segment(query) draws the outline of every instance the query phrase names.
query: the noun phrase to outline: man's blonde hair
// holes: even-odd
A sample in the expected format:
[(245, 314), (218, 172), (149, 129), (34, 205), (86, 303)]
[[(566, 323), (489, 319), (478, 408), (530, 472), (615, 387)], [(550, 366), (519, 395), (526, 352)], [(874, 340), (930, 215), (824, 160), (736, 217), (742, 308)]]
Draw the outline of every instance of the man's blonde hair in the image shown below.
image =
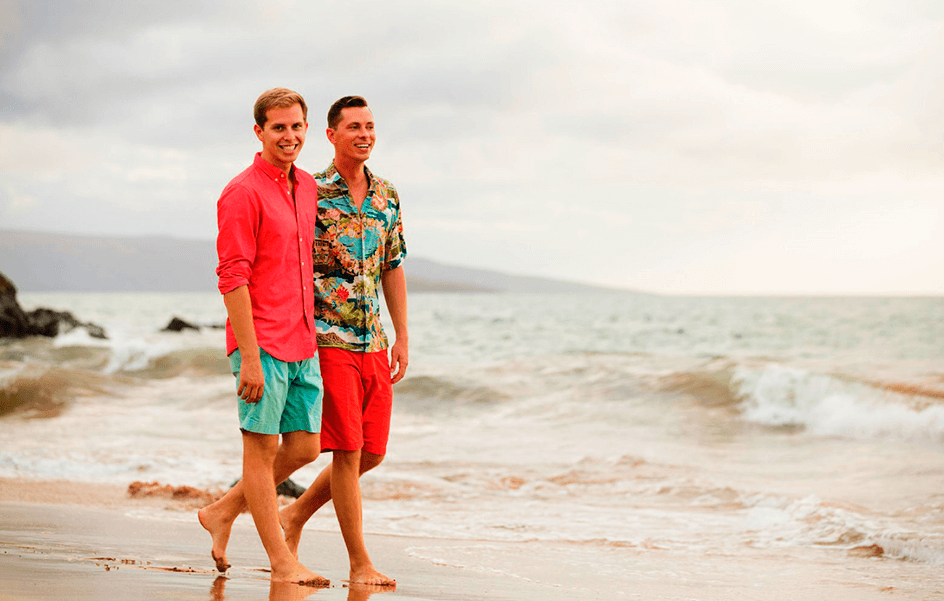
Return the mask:
[(285, 88), (273, 88), (261, 94), (257, 100), (254, 107), (254, 117), (256, 124), (260, 127), (264, 127), (267, 120), (267, 111), (274, 108), (288, 108), (298, 103), (302, 110), (304, 120), (307, 122), (307, 106), (302, 96), (298, 93)]

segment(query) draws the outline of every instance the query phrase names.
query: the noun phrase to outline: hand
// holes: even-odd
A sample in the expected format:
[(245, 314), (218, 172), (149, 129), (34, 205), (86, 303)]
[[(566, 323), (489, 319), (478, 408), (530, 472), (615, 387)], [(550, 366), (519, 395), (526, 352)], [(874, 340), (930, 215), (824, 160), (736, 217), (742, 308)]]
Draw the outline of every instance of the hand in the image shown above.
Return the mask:
[(402, 341), (398, 339), (390, 350), (390, 369), (393, 374), (391, 381), (393, 385), (400, 381), (404, 376), (409, 362), (408, 357), (408, 345), (406, 341)]
[(239, 382), (237, 393), (239, 397), (248, 403), (255, 403), (260, 401), (263, 395), (264, 387), (264, 374), (262, 368), (260, 359), (257, 357), (243, 357), (241, 362)]

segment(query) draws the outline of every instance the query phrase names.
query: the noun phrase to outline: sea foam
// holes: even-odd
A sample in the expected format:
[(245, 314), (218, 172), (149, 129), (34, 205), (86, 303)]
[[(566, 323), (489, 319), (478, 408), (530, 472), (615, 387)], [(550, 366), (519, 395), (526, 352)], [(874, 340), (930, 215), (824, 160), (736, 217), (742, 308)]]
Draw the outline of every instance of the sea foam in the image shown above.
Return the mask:
[(772, 426), (801, 426), (813, 434), (861, 439), (877, 438), (909, 442), (928, 442), (944, 445), (944, 408), (936, 399), (916, 398), (920, 395), (903, 394), (867, 384), (797, 368), (777, 365), (768, 365), (761, 368), (737, 368), (731, 383), (742, 400), (743, 418), (751, 422)]

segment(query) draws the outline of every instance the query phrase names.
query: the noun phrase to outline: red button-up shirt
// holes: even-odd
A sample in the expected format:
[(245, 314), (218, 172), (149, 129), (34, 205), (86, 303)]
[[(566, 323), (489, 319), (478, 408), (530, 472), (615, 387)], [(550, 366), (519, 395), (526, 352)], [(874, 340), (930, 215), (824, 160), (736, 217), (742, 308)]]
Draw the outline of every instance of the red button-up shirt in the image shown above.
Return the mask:
[[(219, 234), (217, 239), (219, 290), (223, 295), (246, 284), (251, 298), (254, 324), (259, 346), (275, 358), (289, 362), (312, 358), (317, 350), (313, 290), (312, 250), (317, 211), (317, 186), (311, 175), (294, 166), (292, 170), (295, 186), (293, 199), (285, 174), (278, 168), (267, 162), (257, 153), (252, 165), (232, 180), (223, 191), (217, 205)], [(226, 328), (227, 355), (238, 347), (231, 325), (227, 319)]]

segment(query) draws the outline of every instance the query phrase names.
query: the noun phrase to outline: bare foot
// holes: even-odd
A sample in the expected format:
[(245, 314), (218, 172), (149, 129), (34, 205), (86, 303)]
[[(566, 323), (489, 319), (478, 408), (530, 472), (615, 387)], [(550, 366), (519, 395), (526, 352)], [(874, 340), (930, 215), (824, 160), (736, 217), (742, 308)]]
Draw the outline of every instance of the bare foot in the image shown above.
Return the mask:
[(316, 587), (326, 587), (330, 585), (330, 580), (310, 571), (297, 561), (286, 570), (277, 569), (273, 566), (271, 573), (271, 581), (281, 583), (286, 583)]
[(227, 563), (225, 553), (232, 526), (232, 522), (224, 522), (214, 519), (209, 507), (205, 507), (198, 512), (198, 519), (202, 527), (210, 533), (212, 540), (211, 556), (215, 562), (218, 572), (226, 572), (231, 566)]
[(298, 559), (298, 547), (299, 547), (303, 524), (301, 525), (296, 524), (292, 517), (294, 512), (292, 510), (293, 504), (286, 507), (279, 512), (279, 519), (284, 535), (286, 544), (292, 554)]
[(357, 584), (379, 586), (396, 586), (396, 580), (388, 577), (380, 573), (371, 566), (367, 566), (359, 569), (352, 569), (350, 573), (350, 577), (349, 581), (352, 585)]

